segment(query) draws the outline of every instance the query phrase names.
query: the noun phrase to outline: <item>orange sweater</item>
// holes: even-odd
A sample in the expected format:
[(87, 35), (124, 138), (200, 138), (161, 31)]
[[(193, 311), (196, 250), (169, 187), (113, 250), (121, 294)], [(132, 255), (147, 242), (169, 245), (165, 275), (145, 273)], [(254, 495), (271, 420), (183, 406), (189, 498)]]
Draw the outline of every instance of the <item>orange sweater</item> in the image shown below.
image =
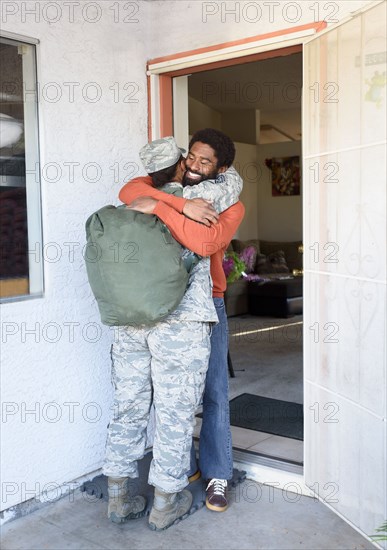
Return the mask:
[(245, 210), (243, 204), (239, 202), (220, 214), (219, 222), (209, 227), (188, 218), (182, 214), (186, 199), (165, 193), (152, 187), (152, 180), (150, 176), (136, 178), (125, 185), (119, 193), (119, 199), (124, 203), (129, 204), (139, 196), (149, 196), (159, 201), (153, 211), (167, 226), (176, 240), (184, 246), (202, 256), (210, 256), (210, 266), (213, 283), (213, 297), (223, 297), (226, 286), (226, 280), (222, 265), (224, 253), (243, 218)]

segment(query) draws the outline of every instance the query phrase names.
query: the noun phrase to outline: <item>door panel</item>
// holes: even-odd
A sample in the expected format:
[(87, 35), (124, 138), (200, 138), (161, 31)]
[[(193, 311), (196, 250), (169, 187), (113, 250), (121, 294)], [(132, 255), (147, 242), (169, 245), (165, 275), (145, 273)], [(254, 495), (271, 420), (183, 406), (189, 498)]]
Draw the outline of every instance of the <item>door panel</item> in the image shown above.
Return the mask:
[(306, 304), (304, 328), (305, 440), (305, 481), (325, 502), (366, 535), (372, 534), (387, 518), (386, 490), (386, 323), (386, 163), (385, 154), (386, 132), (386, 3), (381, 3), (359, 14), (349, 21), (326, 32), (304, 45), (304, 81), (303, 126), (304, 152), (304, 295)]

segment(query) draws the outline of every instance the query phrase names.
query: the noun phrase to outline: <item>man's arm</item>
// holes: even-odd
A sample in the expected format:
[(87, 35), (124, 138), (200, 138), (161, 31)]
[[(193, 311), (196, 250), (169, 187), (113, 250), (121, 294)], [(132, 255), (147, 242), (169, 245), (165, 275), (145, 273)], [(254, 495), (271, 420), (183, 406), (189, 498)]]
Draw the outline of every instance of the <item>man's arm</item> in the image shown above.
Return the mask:
[(152, 178), (149, 176), (135, 178), (126, 184), (119, 192), (119, 199), (124, 203), (129, 205), (132, 202), (137, 198), (141, 196), (148, 196), (164, 202), (177, 211), (177, 212), (182, 213), (187, 200), (187, 199), (163, 192), (157, 189), (152, 186)]
[(229, 243), (234, 235), (245, 213), (245, 209), (242, 203), (238, 202), (220, 214), (218, 223), (209, 227), (191, 220), (159, 200), (154, 208), (152, 213), (158, 216), (166, 225), (175, 239), (188, 249), (202, 256), (210, 256), (219, 250), (226, 247)]
[(191, 199), (190, 200), (160, 191), (152, 186), (152, 178), (149, 176), (135, 178), (126, 184), (119, 192), (119, 199), (124, 203), (129, 205), (136, 199), (140, 197), (151, 197), (157, 200), (162, 201), (177, 211), (194, 220), (209, 226), (217, 221), (217, 213), (209, 203), (201, 198)]

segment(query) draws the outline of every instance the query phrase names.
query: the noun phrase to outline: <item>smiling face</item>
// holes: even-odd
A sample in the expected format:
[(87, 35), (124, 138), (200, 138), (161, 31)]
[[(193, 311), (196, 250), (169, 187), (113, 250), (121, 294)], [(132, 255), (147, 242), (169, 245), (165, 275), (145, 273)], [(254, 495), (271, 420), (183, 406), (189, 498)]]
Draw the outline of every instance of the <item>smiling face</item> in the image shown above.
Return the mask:
[(217, 168), (218, 160), (212, 147), (207, 144), (198, 141), (194, 143), (190, 149), (185, 162), (187, 169), (183, 179), (183, 186), (189, 186), (196, 185), (202, 181), (210, 179), (215, 179), (218, 173), (226, 171), (226, 167)]

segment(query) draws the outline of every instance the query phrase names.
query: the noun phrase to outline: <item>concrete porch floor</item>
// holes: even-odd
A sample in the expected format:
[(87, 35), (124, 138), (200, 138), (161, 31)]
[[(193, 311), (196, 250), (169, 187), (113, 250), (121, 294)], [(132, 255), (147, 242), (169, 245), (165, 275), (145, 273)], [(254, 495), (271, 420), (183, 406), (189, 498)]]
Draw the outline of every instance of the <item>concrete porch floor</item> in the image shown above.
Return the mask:
[[(214, 550), (253, 549), (274, 550), (309, 549), (334, 550), (371, 549), (375, 547), (324, 505), (313, 499), (275, 489), (248, 479), (229, 492), (230, 507), (227, 512), (218, 514), (202, 508), (182, 522), (161, 533), (150, 531), (147, 525), (147, 518), (132, 521), (120, 526), (111, 523), (106, 517), (107, 502), (78, 491), (29, 515), (3, 525), (1, 535), (1, 548), (5, 550), (52, 550), (73, 549), (77, 550), (108, 549), (112, 550), (127, 549), (134, 550), (157, 549)], [(231, 398), (244, 392), (257, 393), (270, 397), (302, 402), (302, 342), (289, 331), (285, 335), (281, 330), (243, 337), (234, 335), (243, 331), (252, 332), (275, 325), (300, 322), (302, 317), (281, 321), (274, 319), (245, 316), (229, 319), (230, 333), (230, 346), (237, 377), (230, 380)], [(258, 432), (234, 428), (233, 439), (235, 447), (251, 449), (251, 437), (257, 437)], [(289, 455), (289, 442), (294, 444), (295, 440), (288, 439), (285, 456), (296, 460), (297, 456)], [(261, 445), (275, 437), (265, 433), (266, 440)]]
[(373, 545), (321, 503), (311, 498), (298, 496), (290, 493), (286, 495), (280, 490), (267, 487), (249, 479), (232, 490), (229, 509), (224, 513), (215, 513), (203, 508), (178, 524), (161, 533), (152, 532), (147, 525), (148, 518), (134, 520), (122, 525), (112, 524), (106, 517), (107, 503), (84, 493), (77, 492), (28, 515), (2, 526), (2, 550), (73, 549), (79, 550), (106, 549), (114, 550), (123, 549), (139, 550), (150, 549), (251, 549), (258, 550), (301, 549), (373, 549)]

